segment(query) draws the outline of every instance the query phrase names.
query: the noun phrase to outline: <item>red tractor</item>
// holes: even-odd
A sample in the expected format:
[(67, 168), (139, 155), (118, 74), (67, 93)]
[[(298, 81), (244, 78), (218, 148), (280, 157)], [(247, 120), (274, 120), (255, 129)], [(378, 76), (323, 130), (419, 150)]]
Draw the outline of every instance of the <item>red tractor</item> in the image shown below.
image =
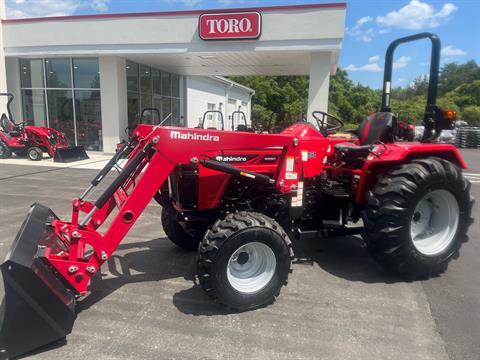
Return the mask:
[[(0, 337), (0, 354), (15, 356), (62, 338), (71, 332), (76, 315), (75, 304), (88, 295), (92, 278), (109, 258), (153, 198), (162, 205), (162, 223), (167, 236), (183, 249), (198, 251), (198, 279), (205, 292), (217, 302), (238, 310), (248, 310), (272, 303), (286, 283), (293, 257), (292, 242), (295, 238), (355, 234), (361, 234), (371, 255), (388, 270), (412, 278), (426, 278), (442, 273), (467, 239), (473, 202), (469, 183), (461, 173), (467, 167), (455, 146), (435, 142), (443, 129), (452, 127), (452, 121), (435, 105), (441, 41), (433, 34), (423, 33), (395, 40), (387, 50), (382, 109), (368, 118), (359, 128), (357, 142), (328, 137), (342, 123), (327, 115), (315, 125), (303, 122), (292, 125), (279, 134), (264, 134), (196, 128), (192, 129), (141, 124), (133, 132), (132, 137), (95, 178), (82, 196), (73, 199), (71, 220), (61, 220), (48, 207), (38, 204), (32, 206), (1, 268), (5, 285), (5, 311)], [(390, 108), (390, 90), (393, 53), (398, 44), (424, 38), (430, 39), (433, 46), (428, 99), (424, 119), (425, 133), (422, 143), (395, 143), (396, 119)], [(118, 176), (94, 202), (85, 198), (128, 150), (128, 161)], [(360, 219), (364, 225), (353, 227)]]
[(10, 93), (0, 93), (0, 96), (5, 96), (8, 98), (7, 103), (7, 109), (8, 115), (4, 113), (0, 118), (0, 159), (10, 158), (14, 152), (18, 156), (27, 156), (30, 160), (39, 161), (43, 159), (43, 154), (46, 153), (51, 157), (53, 157), (55, 162), (68, 162), (87, 159), (89, 158), (82, 146), (69, 146), (64, 134), (52, 128), (26, 125), (25, 121), (21, 123), (17, 124), (13, 121), (13, 117), (10, 108), (11, 103), (15, 97)]

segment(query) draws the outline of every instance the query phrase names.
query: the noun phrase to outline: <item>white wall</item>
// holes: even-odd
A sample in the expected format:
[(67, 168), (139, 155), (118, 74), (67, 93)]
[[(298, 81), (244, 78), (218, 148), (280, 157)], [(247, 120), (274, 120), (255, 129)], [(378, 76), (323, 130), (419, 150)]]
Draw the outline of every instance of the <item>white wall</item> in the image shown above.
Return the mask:
[(8, 91), (14, 95), (14, 99), (11, 105), (11, 109), (14, 120), (17, 123), (23, 121), (22, 102), (21, 95), (20, 74), (19, 59), (15, 58), (7, 57), (5, 59), (6, 75), (7, 87)]
[[(248, 103), (247, 107), (241, 109), (247, 114), (247, 121), (250, 125), (250, 119), (251, 107), (249, 91), (230, 84), (223, 81), (208, 77), (188, 76), (186, 79), (186, 102), (188, 127), (196, 127), (199, 123), (199, 119), (202, 119), (209, 103), (215, 104), (215, 109), (218, 110), (220, 105), (224, 117), (225, 129), (231, 129), (231, 124), (229, 120), (230, 114), (241, 105), (241, 100)], [(233, 106), (228, 104), (228, 97), (237, 99), (238, 105)]]
[[(5, 60), (3, 34), (3, 28), (4, 26), (2, 22), (0, 21), (0, 93), (8, 92), (7, 91), (6, 71)], [(4, 0), (0, 0), (0, 20), (6, 18), (5, 17), (5, 5)], [(6, 103), (6, 99), (2, 98), (0, 101), (0, 115), (7, 112)]]
[(309, 87), (308, 110), (308, 120), (313, 120), (311, 115), (313, 111), (321, 111), (328, 112), (329, 83), (330, 79), (330, 53), (316, 53), (311, 55), (312, 61), (310, 70)]

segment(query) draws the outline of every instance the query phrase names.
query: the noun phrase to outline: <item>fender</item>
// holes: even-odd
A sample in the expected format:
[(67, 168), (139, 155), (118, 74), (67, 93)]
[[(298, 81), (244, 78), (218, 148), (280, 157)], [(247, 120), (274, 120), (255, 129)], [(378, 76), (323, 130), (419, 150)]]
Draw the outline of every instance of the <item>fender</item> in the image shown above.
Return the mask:
[(427, 158), (432, 156), (442, 158), (451, 162), (462, 169), (467, 169), (468, 167), (457, 148), (450, 144), (418, 143), (397, 143), (391, 144), (377, 145), (364, 163), (362, 170), (362, 175), (359, 182), (355, 198), (356, 204), (366, 204), (366, 193), (372, 189), (376, 182), (377, 175), (380, 173), (385, 173), (393, 168), (409, 162), (415, 159)]

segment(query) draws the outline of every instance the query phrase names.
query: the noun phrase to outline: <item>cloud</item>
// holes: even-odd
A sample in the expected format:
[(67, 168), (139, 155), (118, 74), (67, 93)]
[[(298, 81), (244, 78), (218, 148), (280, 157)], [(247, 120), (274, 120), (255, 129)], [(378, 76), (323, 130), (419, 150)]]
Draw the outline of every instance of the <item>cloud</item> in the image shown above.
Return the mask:
[(451, 3), (445, 3), (439, 11), (438, 11), (431, 5), (420, 0), (411, 0), (409, 4), (397, 10), (392, 11), (383, 16), (378, 16), (376, 19), (377, 24), (383, 27), (416, 30), (434, 28), (448, 21), (451, 14), (458, 9)]
[(467, 52), (461, 49), (455, 47), (451, 45), (445, 46), (447, 47), (442, 48), (441, 53), (442, 56), (451, 57), (464, 56), (468, 53)]
[[(179, 3), (188, 8), (195, 7), (201, 3), (202, 3), (202, 0), (163, 0), (164, 2), (174, 4)], [(221, 3), (227, 4), (225, 3), (228, 2), (228, 0), (223, 0), (226, 1)], [(235, 1), (233, 0), (229, 3), (234, 3)]]
[(382, 72), (383, 70), (379, 65), (378, 63), (369, 63), (361, 66), (359, 66), (352, 64), (348, 65), (345, 69), (345, 70), (355, 72), (362, 72), (360, 71), (367, 72)]
[(41, 17), (66, 16), (75, 14), (79, 9), (84, 8), (91, 9), (97, 11), (107, 11), (110, 0), (94, 0), (92, 1), (80, 0), (6, 0), (6, 10), (7, 18), (24, 18)]
[(376, 55), (375, 56), (369, 57), (368, 62), (371, 63), (379, 62), (380, 60), (380, 56)]
[(403, 84), (407, 84), (408, 80), (404, 78), (400, 78), (395, 81), (395, 85), (400, 86)]
[(362, 17), (356, 21), (356, 25), (352, 28), (346, 28), (345, 30), (347, 34), (357, 39), (365, 42), (369, 42), (372, 41), (374, 34), (374, 30), (373, 28), (363, 29), (363, 25), (364, 25), (373, 21), (373, 18), (369, 16), (365, 16), (363, 17)]
[(90, 5), (92, 9), (98, 11), (103, 12), (108, 10), (108, 6), (111, 0), (93, 0), (92, 2), (91, 0), (91, 5)]
[(397, 69), (404, 68), (409, 64), (412, 59), (410, 56), (401, 56), (398, 60), (393, 62), (393, 69)]

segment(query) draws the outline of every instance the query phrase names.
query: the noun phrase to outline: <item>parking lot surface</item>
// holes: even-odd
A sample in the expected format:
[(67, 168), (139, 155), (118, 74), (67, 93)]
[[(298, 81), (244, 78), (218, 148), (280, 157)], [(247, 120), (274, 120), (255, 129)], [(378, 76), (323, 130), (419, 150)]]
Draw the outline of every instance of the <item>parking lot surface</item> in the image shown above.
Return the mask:
[[(241, 313), (232, 313), (212, 303), (194, 281), (196, 255), (176, 248), (165, 236), (160, 223), (161, 208), (152, 202), (93, 284), (92, 294), (79, 304), (79, 314), (72, 333), (63, 341), (30, 356), (37, 359), (83, 359), (87, 357), (102, 359), (346, 359), (477, 359), (480, 352), (477, 345), (480, 332), (480, 319), (478, 313), (480, 301), (478, 222), (471, 227), (471, 241), (464, 246), (459, 260), (454, 261), (445, 275), (425, 282), (408, 282), (388, 275), (369, 258), (359, 237), (332, 238), (325, 242), (313, 241), (296, 242), (296, 256), (309, 258), (311, 262), (295, 262), (289, 281), (275, 304), (258, 310)], [(31, 204), (39, 202), (52, 208), (58, 216), (65, 218), (69, 213), (71, 199), (79, 195), (94, 174), (93, 170), (69, 168), (27, 167), (0, 163), (0, 257), (5, 256)], [(474, 184), (472, 188), (475, 197), (480, 198), (480, 185)], [(476, 164), (480, 164), (477, 153), (466, 155)], [(478, 203), (474, 211), (478, 215)]]

